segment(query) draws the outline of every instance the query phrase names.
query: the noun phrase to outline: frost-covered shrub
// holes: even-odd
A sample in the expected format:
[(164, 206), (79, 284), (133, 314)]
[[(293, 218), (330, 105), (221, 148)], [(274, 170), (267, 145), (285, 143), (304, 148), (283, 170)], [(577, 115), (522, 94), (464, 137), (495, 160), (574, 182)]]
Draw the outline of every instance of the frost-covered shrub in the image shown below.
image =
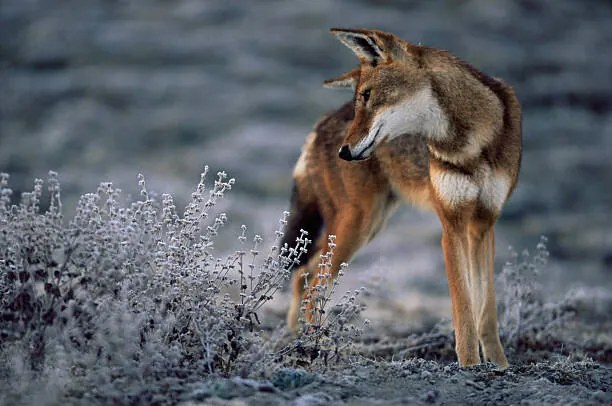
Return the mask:
[[(167, 379), (190, 380), (213, 374), (231, 375), (253, 362), (263, 362), (258, 312), (283, 284), (309, 243), (303, 234), (293, 247), (278, 247), (287, 214), (281, 219), (275, 242), (266, 257), (259, 261), (262, 238), (255, 235), (251, 249), (246, 249), (246, 226), (239, 237), (240, 249), (224, 259), (214, 256), (215, 236), (228, 219), (224, 213), (214, 213), (215, 205), (234, 184), (222, 171), (209, 191), (205, 186), (206, 169), (183, 214), (178, 214), (171, 196), (163, 195), (160, 202), (148, 193), (143, 176), (139, 176), (142, 199), (126, 204), (121, 203), (121, 192), (110, 183), (101, 184), (96, 193), (82, 195), (72, 220), (64, 222), (57, 174), (51, 172), (47, 183), (49, 204), (47, 210), (41, 210), (44, 182), (36, 179), (33, 192), (22, 194), (19, 205), (12, 205), (7, 174), (0, 175), (0, 391), (8, 403), (36, 401), (36, 394), (45, 392), (45, 403), (53, 402), (53, 396), (123, 401), (153, 400), (152, 383)], [(176, 388), (168, 386), (165, 400), (172, 401)]]
[(510, 260), (505, 263), (501, 273), (497, 276), (497, 281), (500, 288), (499, 298), (500, 310), (499, 318), (501, 330), (501, 337), (506, 346), (516, 347), (518, 339), (524, 332), (529, 320), (539, 313), (544, 301), (536, 279), (547, 263), (549, 254), (546, 248), (546, 238), (542, 236), (540, 241), (537, 245), (535, 255), (531, 256), (528, 250), (524, 250), (520, 256), (513, 248), (509, 246)]
[(533, 255), (525, 249), (520, 256), (510, 247), (511, 259), (507, 262), (498, 276), (497, 281), (499, 287), (498, 292), (500, 335), (506, 349), (512, 352), (528, 349), (539, 349), (539, 342), (554, 346), (557, 341), (556, 333), (563, 323), (574, 314), (574, 307), (569, 294), (560, 301), (551, 301), (546, 298), (538, 281), (540, 273), (545, 269), (550, 255), (546, 246), (547, 238), (542, 236)]
[(299, 322), (302, 327), (296, 339), (277, 353), (277, 360), (300, 365), (307, 365), (317, 361), (322, 361), (326, 366), (329, 361), (337, 361), (353, 344), (355, 339), (361, 336), (365, 327), (369, 324), (369, 320), (361, 318), (361, 314), (364, 309), (364, 304), (359, 301), (359, 296), (366, 288), (345, 292), (338, 300), (334, 301), (334, 295), (339, 285), (339, 282), (347, 267), (346, 263), (341, 263), (336, 279), (332, 274), (332, 269), (336, 235), (329, 235), (328, 251), (321, 255), (321, 260), (316, 276), (316, 283), (311, 286), (307, 273), (303, 275), (304, 281), (305, 295), (300, 312), (300, 318)]

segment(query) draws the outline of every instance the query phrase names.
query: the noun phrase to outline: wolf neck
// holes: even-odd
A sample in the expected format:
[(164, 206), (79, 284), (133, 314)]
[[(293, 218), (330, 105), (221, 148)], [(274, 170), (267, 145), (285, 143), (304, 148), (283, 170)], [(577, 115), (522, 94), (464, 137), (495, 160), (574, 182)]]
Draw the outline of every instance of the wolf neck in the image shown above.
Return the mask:
[(404, 134), (412, 134), (422, 136), (433, 158), (460, 167), (468, 166), (479, 158), (485, 148), (491, 144), (502, 128), (504, 106), (494, 92), (470, 72), (458, 70), (449, 74), (432, 73), (429, 82), (405, 100), (387, 109), (375, 119), (372, 128), (392, 139)]
[(471, 75), (467, 75), (460, 79), (467, 81), (459, 85), (451, 80), (444, 83), (439, 83), (434, 79), (428, 89), (429, 107), (423, 115), (425, 123), (420, 133), (424, 136), (432, 158), (458, 166), (463, 167), (478, 159), (485, 148), (489, 146), (501, 129), (501, 124), (503, 120), (503, 108), (499, 99), (489, 89), (482, 85)]
[(463, 139), (462, 134), (456, 134), (458, 126), (452, 121), (452, 116), (445, 111), (438, 100), (438, 93), (428, 86), (418, 91), (408, 99), (395, 106), (381, 115), (380, 120), (386, 133), (390, 134), (389, 139), (393, 139), (403, 135), (412, 134), (420, 136), (427, 145), (431, 155), (436, 159), (454, 164), (461, 164), (463, 160), (476, 154), (480, 149), (480, 145), (469, 146), (466, 150), (459, 154), (456, 153), (458, 139)]
[(436, 99), (431, 87), (427, 86), (418, 91), (411, 97), (386, 111), (382, 114), (377, 122), (373, 127), (377, 128), (379, 121), (385, 133), (390, 134), (389, 138), (391, 139), (403, 134), (419, 134), (423, 136), (428, 140), (443, 140), (448, 136), (449, 128), (449, 124), (446, 115)]

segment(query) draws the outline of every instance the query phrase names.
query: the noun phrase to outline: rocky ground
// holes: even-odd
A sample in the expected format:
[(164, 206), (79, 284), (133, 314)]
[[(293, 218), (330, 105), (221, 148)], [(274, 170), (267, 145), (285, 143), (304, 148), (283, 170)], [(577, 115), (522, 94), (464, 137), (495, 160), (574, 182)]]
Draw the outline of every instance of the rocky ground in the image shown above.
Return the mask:
[[(231, 250), (241, 223), (255, 231), (270, 236), (289, 196), (291, 170), (307, 132), (320, 115), (344, 102), (350, 95), (320, 88), (322, 81), (354, 66), (354, 58), (326, 32), (329, 27), (371, 27), (391, 31), (409, 40), (448, 49), (491, 75), (503, 78), (515, 87), (524, 108), (524, 157), (519, 187), (507, 206), (497, 229), (497, 271), (509, 259), (508, 244), (520, 251), (535, 246), (540, 235), (548, 235), (551, 263), (539, 282), (552, 302), (578, 286), (595, 298), (566, 330), (564, 340), (533, 344), (515, 355), (512, 368), (501, 374), (488, 365), (461, 371), (452, 361), (452, 353), (431, 347), (417, 355), (405, 350), (416, 345), (405, 337), (424, 331), (449, 314), (449, 302), (439, 246), (440, 228), (434, 215), (402, 209), (374, 242), (356, 256), (342, 286), (348, 290), (377, 280), (383, 291), (369, 299), (366, 316), (377, 322), (353, 359), (339, 367), (282, 370), (257, 382), (233, 378), (197, 384), (183, 400), (189, 403), (267, 404), (271, 403), (322, 404), (332, 402), (355, 404), (420, 403), (610, 403), (610, 299), (612, 259), (612, 56), (612, 9), (607, 2), (558, 0), (493, 2), (483, 0), (434, 2), (364, 1), (253, 2), (246, 5), (219, 0), (142, 1), (68, 0), (3, 0), (0, 7), (0, 169), (11, 174), (15, 192), (30, 190), (33, 177), (43, 177), (50, 168), (60, 173), (67, 212), (73, 209), (78, 195), (95, 190), (97, 183), (110, 179), (130, 193), (137, 190), (136, 173), (145, 173), (150, 189), (173, 193), (179, 203), (188, 197), (204, 164), (227, 171), (238, 180), (225, 206), (231, 220), (221, 249)], [(280, 298), (269, 308), (272, 320), (281, 321), (287, 300)]]
[[(610, 290), (591, 290), (578, 293), (573, 300), (559, 302), (545, 312), (571, 308), (572, 315), (560, 325), (549, 327), (522, 339), (508, 351), (511, 367), (501, 372), (491, 364), (462, 369), (456, 363), (448, 321), (437, 326), (425, 325), (419, 329), (410, 323), (398, 321), (392, 326), (375, 322), (362, 338), (356, 341), (354, 351), (339, 362), (326, 365), (314, 362), (309, 367), (273, 369), (262, 377), (254, 380), (239, 378), (222, 378), (204, 383), (198, 383), (180, 398), (187, 404), (233, 404), (281, 404), (310, 405), (335, 404), (362, 405), (375, 404), (523, 404), (527, 405), (556, 404), (607, 404), (612, 402), (612, 319), (609, 314), (612, 298)], [(380, 309), (370, 298), (366, 300), (375, 310)], [(403, 327), (412, 332), (400, 331)]]
[(293, 369), (281, 369), (267, 381), (256, 381), (239, 378), (221, 379), (197, 385), (187, 397), (184, 405), (280, 405), (284, 404), (307, 405), (339, 404), (358, 405), (457, 404), (521, 404), (530, 405), (553, 404), (606, 404), (611, 401), (609, 380), (612, 376), (611, 371), (591, 362), (574, 362), (564, 359), (514, 366), (502, 373), (489, 365), (460, 370), (456, 365), (446, 365), (421, 359), (391, 362), (356, 361), (352, 366), (339, 370), (331, 369), (325, 373), (315, 374)]

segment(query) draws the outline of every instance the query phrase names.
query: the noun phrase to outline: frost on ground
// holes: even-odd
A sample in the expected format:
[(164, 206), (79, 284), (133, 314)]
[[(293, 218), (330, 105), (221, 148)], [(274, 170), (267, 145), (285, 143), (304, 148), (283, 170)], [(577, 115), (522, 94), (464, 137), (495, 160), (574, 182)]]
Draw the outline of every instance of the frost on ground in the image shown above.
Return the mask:
[[(22, 194), (19, 202), (13, 201), (7, 174), (0, 174), (0, 404), (114, 403), (121, 404), (293, 404), (484, 403), (610, 403), (612, 292), (602, 288), (575, 289), (555, 301), (547, 298), (536, 282), (549, 257), (544, 238), (532, 254), (514, 255), (498, 276), (501, 333), (512, 367), (502, 372), (487, 364), (465, 369), (458, 368), (453, 349), (453, 337), (449, 322), (439, 322), (408, 333), (362, 319), (363, 290), (352, 290), (336, 296), (338, 284), (324, 281), (309, 294), (313, 317), (296, 338), (285, 332), (280, 314), (263, 306), (279, 294), (310, 241), (304, 233), (293, 247), (278, 247), (284, 223), (283, 217), (271, 248), (264, 255), (262, 238), (242, 228), (234, 253), (226, 257), (216, 255), (215, 239), (229, 217), (216, 211), (219, 202), (235, 183), (221, 172), (210, 188), (206, 184), (206, 170), (182, 214), (168, 194), (158, 197), (147, 190), (144, 178), (140, 176), (141, 199), (125, 202), (120, 190), (105, 182), (95, 193), (82, 195), (74, 218), (64, 219), (58, 174), (50, 173), (48, 181), (36, 180), (33, 192)], [(334, 241), (330, 236), (329, 251), (322, 257), (321, 272), (325, 277), (333, 260)]]

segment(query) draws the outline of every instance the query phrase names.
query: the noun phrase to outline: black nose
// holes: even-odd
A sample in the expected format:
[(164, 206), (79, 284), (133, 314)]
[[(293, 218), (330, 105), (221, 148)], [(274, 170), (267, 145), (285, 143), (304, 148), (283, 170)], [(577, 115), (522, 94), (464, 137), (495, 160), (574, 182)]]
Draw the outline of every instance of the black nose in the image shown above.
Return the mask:
[(353, 158), (348, 145), (344, 145), (340, 148), (339, 153), (339, 158), (343, 159), (344, 160), (349, 161), (353, 160)]

